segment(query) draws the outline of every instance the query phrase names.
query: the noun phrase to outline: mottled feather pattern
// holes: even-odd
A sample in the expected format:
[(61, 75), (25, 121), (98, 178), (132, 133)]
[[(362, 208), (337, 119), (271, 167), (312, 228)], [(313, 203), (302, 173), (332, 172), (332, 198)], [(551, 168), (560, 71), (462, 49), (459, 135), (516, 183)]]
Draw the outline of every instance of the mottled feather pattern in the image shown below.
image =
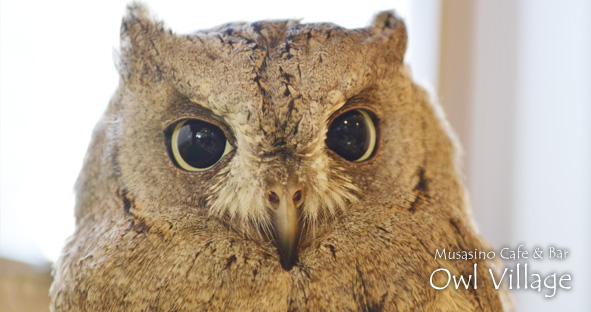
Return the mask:
[[(495, 265), (484, 260), (454, 261), (434, 258), (435, 249), (485, 249), (489, 247), (477, 234), (469, 216), (470, 207), (459, 171), (457, 144), (439, 108), (422, 88), (416, 85), (403, 61), (407, 41), (405, 23), (392, 12), (381, 12), (367, 28), (349, 30), (330, 23), (303, 24), (295, 20), (228, 24), (190, 34), (175, 34), (158, 21), (153, 21), (144, 5), (132, 4), (122, 22), (119, 62), (120, 84), (95, 132), (76, 186), (76, 229), (55, 266), (55, 280), (50, 291), (52, 311), (402, 311), (503, 311), (505, 290), (494, 290), (490, 281), (479, 284), (478, 290), (437, 290), (429, 286), (429, 275), (442, 266), (453, 274), (470, 273), (475, 262), (484, 269)], [(221, 128), (233, 150), (208, 170), (192, 173), (176, 166), (167, 147), (171, 125), (193, 117)], [(376, 152), (366, 162), (349, 162), (327, 147), (325, 142), (330, 123), (341, 113), (360, 108), (371, 113), (379, 130)], [(291, 184), (302, 187), (297, 246), (292, 267), (282, 264), (268, 191), (274, 187), (288, 188)]]

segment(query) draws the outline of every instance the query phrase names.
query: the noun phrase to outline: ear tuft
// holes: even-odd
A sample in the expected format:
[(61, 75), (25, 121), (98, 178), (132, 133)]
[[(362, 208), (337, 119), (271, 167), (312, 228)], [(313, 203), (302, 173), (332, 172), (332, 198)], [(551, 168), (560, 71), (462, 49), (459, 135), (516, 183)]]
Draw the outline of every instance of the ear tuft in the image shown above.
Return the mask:
[(149, 10), (146, 5), (140, 2), (135, 1), (127, 6), (126, 14), (123, 18), (121, 26), (121, 32), (120, 36), (122, 49), (123, 48), (130, 43), (130, 39), (132, 39), (138, 30), (147, 30), (153, 23), (150, 18), (150, 14)]
[(397, 17), (394, 11), (382, 11), (374, 17), (373, 21), (371, 24), (374, 34), (378, 34), (384, 32), (396, 30), (400, 26), (404, 27), (404, 23), (401, 18)]
[(151, 76), (151, 79), (158, 80), (162, 78), (162, 59), (160, 56), (160, 51), (166, 41), (163, 23), (153, 20), (147, 6), (139, 2), (133, 2), (127, 6), (126, 15), (122, 18), (120, 38), (120, 46), (121, 56), (117, 65), (122, 78), (126, 79), (133, 74), (139, 74), (147, 76)]
[(127, 7), (126, 15), (125, 19), (130, 20), (149, 20), (150, 16), (150, 14), (149, 10), (145, 4), (138, 1), (135, 1), (130, 4)]
[(383, 11), (375, 16), (368, 30), (375, 37), (385, 39), (387, 42), (388, 48), (396, 54), (398, 59), (402, 61), (406, 50), (407, 42), (407, 33), (404, 21), (393, 11)]

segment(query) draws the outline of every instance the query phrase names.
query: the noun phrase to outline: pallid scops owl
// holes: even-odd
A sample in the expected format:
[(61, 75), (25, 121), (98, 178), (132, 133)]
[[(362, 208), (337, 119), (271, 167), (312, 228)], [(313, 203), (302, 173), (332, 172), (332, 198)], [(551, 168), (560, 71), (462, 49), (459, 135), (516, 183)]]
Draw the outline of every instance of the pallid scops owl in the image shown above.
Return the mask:
[(132, 4), (123, 20), (118, 68), (121, 82), (94, 133), (76, 188), (76, 228), (54, 269), (55, 280), (50, 291), (52, 311), (374, 311), (417, 310), (421, 311), (503, 310), (503, 293), (494, 289), (486, 274), (479, 275), (478, 289), (435, 289), (428, 284), (432, 271), (445, 266), (452, 274), (471, 274), (475, 262), (484, 270), (492, 265), (483, 260), (465, 261), (434, 259), (435, 249), (468, 250), (488, 248), (476, 233), (470, 219), (465, 189), (459, 174), (455, 142), (438, 106), (430, 102), (428, 94), (413, 82), (403, 62), (407, 41), (405, 24), (391, 12), (380, 13), (366, 29), (346, 29), (329, 23), (303, 24), (293, 20), (235, 23), (180, 36), (151, 19), (145, 6)]

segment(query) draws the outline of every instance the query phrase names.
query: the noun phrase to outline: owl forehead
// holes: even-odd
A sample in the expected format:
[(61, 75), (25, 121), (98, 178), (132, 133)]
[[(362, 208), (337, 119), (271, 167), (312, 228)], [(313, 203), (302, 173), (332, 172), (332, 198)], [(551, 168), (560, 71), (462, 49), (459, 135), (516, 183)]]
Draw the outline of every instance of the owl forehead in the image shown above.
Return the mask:
[(303, 152), (324, 131), (329, 117), (343, 105), (347, 99), (367, 87), (370, 80), (371, 66), (364, 66), (364, 60), (370, 57), (365, 40), (368, 34), (361, 30), (349, 30), (330, 24), (299, 24), (293, 20), (247, 24), (228, 24), (213, 30), (201, 32), (185, 37), (177, 47), (183, 51), (174, 54), (175, 59), (171, 60), (173, 80), (178, 90), (194, 102), (208, 109), (225, 120), (237, 132), (235, 136), (242, 136), (261, 153), (268, 153), (279, 148), (298, 145)]

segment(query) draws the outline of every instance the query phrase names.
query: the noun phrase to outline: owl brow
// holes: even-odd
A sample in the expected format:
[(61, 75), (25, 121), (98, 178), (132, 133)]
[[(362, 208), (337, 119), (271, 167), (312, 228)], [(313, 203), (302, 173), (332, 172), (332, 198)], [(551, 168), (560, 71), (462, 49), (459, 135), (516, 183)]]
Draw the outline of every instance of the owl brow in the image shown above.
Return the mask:
[(188, 100), (185, 104), (189, 106), (199, 107), (200, 108), (208, 111), (212, 114), (216, 114), (217, 106), (213, 103), (210, 102), (206, 99), (188, 98)]
[(374, 103), (374, 99), (370, 95), (366, 93), (362, 93), (349, 98), (343, 107), (345, 108), (354, 106), (371, 105), (371, 103)]
[(180, 100), (181, 101), (176, 101), (171, 104), (170, 109), (172, 118), (166, 121), (165, 129), (166, 127), (167, 129), (169, 125), (177, 122), (183, 119), (193, 118), (204, 119), (224, 128), (227, 128), (225, 119), (216, 114), (206, 106), (201, 104), (194, 101)]
[(377, 86), (373, 85), (368, 86), (364, 88), (359, 92), (352, 96), (347, 100), (348, 104), (351, 103), (361, 104), (362, 103), (371, 103), (375, 102), (375, 98), (374, 94), (376, 93), (377, 87)]
[(369, 88), (364, 90), (361, 92), (336, 105), (330, 110), (329, 117), (328, 121), (330, 122), (333, 118), (350, 109), (355, 108), (362, 107), (366, 108), (373, 107), (372, 103), (375, 103), (375, 101), (371, 95), (373, 88)]

